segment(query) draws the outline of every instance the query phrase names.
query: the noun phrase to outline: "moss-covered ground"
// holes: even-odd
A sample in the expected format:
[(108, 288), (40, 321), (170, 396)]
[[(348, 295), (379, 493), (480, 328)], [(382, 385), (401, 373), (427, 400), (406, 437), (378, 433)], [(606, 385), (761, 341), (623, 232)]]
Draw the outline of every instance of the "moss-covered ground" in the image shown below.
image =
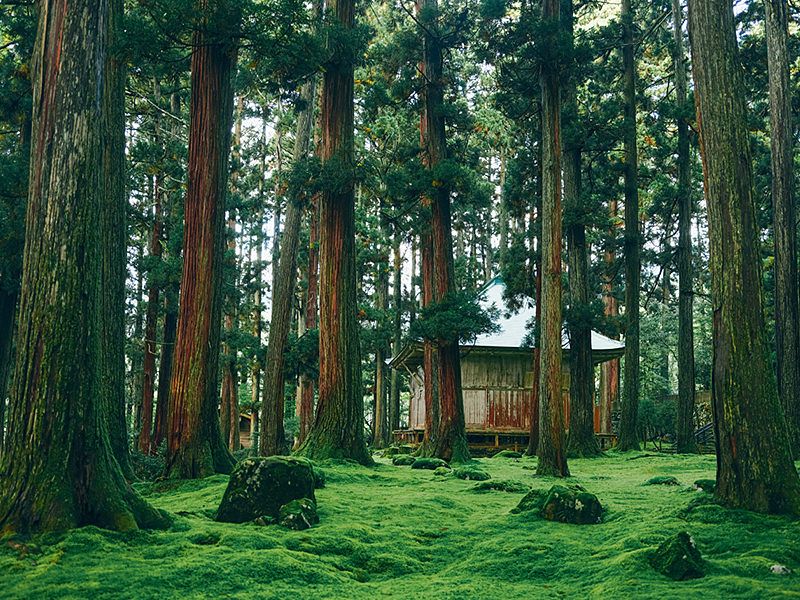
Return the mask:
[[(800, 598), (800, 520), (725, 509), (706, 501), (711, 497), (690, 487), (695, 480), (714, 477), (714, 456), (611, 454), (602, 458), (570, 461), (571, 480), (597, 495), (605, 509), (603, 524), (579, 526), (549, 522), (528, 513), (510, 514), (525, 491), (471, 491), (476, 482), (391, 464), (389, 459), (378, 459), (374, 469), (348, 464), (323, 464), (328, 486), (317, 491), (320, 523), (307, 531), (291, 531), (275, 526), (216, 523), (212, 518), (227, 483), (226, 475), (186, 482), (169, 489), (136, 484), (150, 502), (176, 516), (170, 531), (110, 532), (91, 527), (24, 540), (4, 538), (0, 552), (0, 599), (92, 598), (135, 598), (360, 599), (397, 598), (402, 599), (669, 598)], [(669, 536), (683, 530), (690, 532), (707, 563), (707, 577), (678, 583), (656, 573), (648, 563), (648, 554)], [(518, 481), (532, 488), (548, 489), (556, 480), (534, 477), (536, 458), (487, 458), (475, 462), (495, 480)], [(660, 475), (677, 477), (679, 486), (642, 485)], [(796, 573), (778, 576), (769, 570), (773, 564), (786, 565)]]

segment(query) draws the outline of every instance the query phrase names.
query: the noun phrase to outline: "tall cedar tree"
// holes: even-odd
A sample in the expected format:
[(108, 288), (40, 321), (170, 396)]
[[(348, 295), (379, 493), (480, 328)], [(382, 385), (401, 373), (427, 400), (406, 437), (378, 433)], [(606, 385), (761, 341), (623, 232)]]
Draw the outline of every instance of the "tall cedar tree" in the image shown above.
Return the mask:
[(561, 303), (562, 285), (561, 251), (562, 247), (561, 208), (561, 153), (559, 64), (557, 43), (560, 18), (560, 0), (542, 0), (542, 20), (548, 32), (546, 40), (547, 48), (540, 67), (540, 82), (542, 93), (542, 270), (542, 314), (540, 340), (539, 431), (537, 475), (568, 477), (562, 394), (562, 349), (561, 345), (562, 317)]
[(676, 105), (678, 116), (676, 124), (677, 132), (677, 163), (678, 179), (677, 183), (679, 243), (678, 250), (679, 300), (678, 365), (678, 399), (676, 429), (676, 451), (680, 453), (699, 451), (694, 436), (693, 418), (695, 401), (694, 341), (693, 326), (693, 284), (691, 234), (692, 207), (690, 183), (690, 153), (688, 127), (687, 81), (683, 35), (683, 11), (679, 0), (672, 0), (673, 34), (674, 38), (673, 59), (675, 83)]
[(738, 51), (731, 0), (689, 0), (689, 24), (696, 98), (697, 120), (700, 129), (706, 199), (708, 210), (712, 296), (713, 347), (712, 402), (717, 455), (716, 498), (727, 506), (767, 512), (800, 514), (800, 479), (791, 458), (787, 428), (781, 411), (765, 327), (759, 230), (753, 193), (753, 176), (743, 91), (744, 86)]
[[(581, 139), (577, 114), (576, 82), (573, 75), (568, 81), (564, 91), (563, 101), (566, 109), (572, 117), (572, 128), (565, 144), (563, 167), (565, 206), (570, 210), (571, 220), (567, 232), (570, 300), (577, 322), (570, 327), (570, 400), (569, 435), (567, 443), (568, 454), (572, 456), (591, 457), (601, 454), (600, 446), (594, 433), (594, 369), (592, 360), (591, 329), (587, 319), (582, 314), (589, 302), (588, 263), (588, 251), (581, 193)], [(561, 0), (563, 29), (572, 41), (574, 31), (573, 0)]]
[(778, 389), (790, 435), (790, 444), (794, 458), (800, 458), (800, 400), (797, 395), (800, 388), (800, 313), (798, 302), (797, 242), (794, 200), (793, 135), (788, 51), (787, 46), (787, 0), (765, 0), (767, 49), (769, 78), (770, 132), (773, 220), (775, 251), (775, 330)]
[[(385, 362), (389, 348), (388, 344), (379, 336), (376, 346), (375, 405), (373, 434), (373, 446), (378, 449), (388, 446), (390, 433), (388, 413), (387, 366)], [(386, 316), (389, 281), (388, 270), (388, 245), (384, 243), (378, 246), (377, 274), (375, 284), (376, 290), (375, 299), (378, 316), (378, 327), (384, 326)], [(382, 199), (378, 208), (382, 236), (384, 240), (389, 240), (390, 234), (388, 221), (385, 215), (385, 206)]]
[[(125, 414), (125, 388), (124, 384), (125, 364), (125, 282), (127, 275), (125, 164), (124, 106), (125, 88), (125, 72), (119, 58), (106, 52), (106, 70), (103, 81), (105, 96), (108, 102), (103, 111), (105, 140), (102, 146), (102, 181), (104, 197), (102, 225), (103, 237), (103, 362), (102, 387), (107, 413), (108, 432), (112, 451), (126, 479), (132, 480), (134, 475), (129, 453), (127, 422)], [(116, 7), (110, 10), (112, 45), (122, 17), (123, 8)]]
[(618, 448), (623, 451), (639, 449), (637, 421), (640, 385), (639, 356), (640, 343), (639, 328), (640, 285), (641, 275), (641, 241), (639, 217), (637, 132), (635, 87), (636, 79), (634, 28), (631, 0), (622, 0), (621, 16), (623, 27), (622, 53), (623, 59), (624, 147), (625, 166), (624, 175), (625, 219), (624, 249), (625, 263), (625, 314), (626, 318), (624, 380), (622, 410), (619, 429)]
[[(276, 283), (273, 294), (269, 340), (264, 368), (264, 392), (261, 410), (261, 435), (259, 439), (259, 454), (264, 457), (287, 452), (283, 425), (284, 413), (284, 355), (292, 322), (293, 304), (296, 284), (300, 229), (304, 207), (302, 198), (299, 193), (288, 202)], [(301, 88), (301, 97), (304, 108), (298, 115), (293, 157), (296, 164), (306, 159), (308, 153), (314, 118), (315, 78), (311, 77)]]
[[(439, 414), (436, 438), (433, 444), (433, 455), (448, 461), (465, 462), (470, 458), (466, 435), (458, 339), (436, 339), (436, 350), (438, 365), (438, 398)], [(423, 40), (423, 58), (425, 79), (424, 102), (425, 135), (423, 151), (427, 168), (433, 171), (447, 158), (444, 115), (442, 110), (444, 86), (442, 46), (437, 23), (439, 17), (437, 0), (421, 0), (419, 4), (424, 33)], [(430, 225), (432, 249), (433, 292), (435, 301), (440, 302), (456, 291), (455, 284), (451, 219), (450, 190), (447, 184), (438, 185), (433, 181), (434, 191), (430, 199), (431, 209)]]
[[(357, 316), (353, 169), (354, 117), (354, 68), (351, 52), (336, 51), (331, 47), (331, 60), (327, 63), (323, 79), (321, 124), (322, 128), (322, 161), (332, 181), (322, 192), (319, 203), (320, 253), (320, 355), (319, 398), (314, 424), (306, 439), (297, 452), (312, 459), (351, 458), (365, 465), (373, 464), (363, 437), (363, 402), (360, 346)], [(332, 0), (328, 7), (330, 16), (344, 31), (352, 30), (355, 24), (355, 0)], [(328, 39), (331, 44), (337, 36), (329, 34)]]
[[(316, 329), (317, 325), (318, 271), (318, 241), (319, 237), (318, 218), (318, 210), (319, 194), (315, 193), (312, 198), (308, 216), (309, 224), (308, 277), (308, 285), (305, 297), (304, 317), (306, 331)], [(300, 444), (304, 442), (310, 430), (313, 418), (314, 400), (314, 382), (307, 374), (303, 373), (300, 378), (300, 395), (297, 413), (299, 423), (298, 440)]]
[(211, 33), (209, 26), (233, 17), (221, 2), (210, 0), (201, 4), (205, 14), (192, 36), (190, 126), (181, 296), (170, 395), (166, 475), (179, 478), (194, 478), (232, 471), (234, 461), (221, 436), (218, 417), (218, 363), (220, 344), (222, 258), (224, 246), (224, 221), (228, 160), (233, 112), (231, 73), (236, 61), (237, 48), (229, 39)]
[[(122, 15), (122, 2), (50, 0), (40, 3), (38, 28), (32, 61), (33, 87), (32, 151), (15, 381), (9, 425), (9, 437), (0, 472), (0, 532), (42, 532), (91, 524), (118, 530), (167, 525), (162, 515), (145, 503), (126, 482), (109, 440), (109, 403), (104, 396), (107, 353), (104, 347), (108, 328), (104, 286), (110, 282), (105, 266), (116, 264), (117, 256), (105, 256), (111, 249), (103, 235), (108, 210), (118, 210), (121, 201), (108, 193), (122, 194), (123, 185), (109, 185), (102, 179), (112, 173), (121, 177), (122, 171), (109, 163), (123, 160), (122, 89), (117, 78), (119, 66), (108, 53)], [(99, 18), (85, 19), (87, 13)]]

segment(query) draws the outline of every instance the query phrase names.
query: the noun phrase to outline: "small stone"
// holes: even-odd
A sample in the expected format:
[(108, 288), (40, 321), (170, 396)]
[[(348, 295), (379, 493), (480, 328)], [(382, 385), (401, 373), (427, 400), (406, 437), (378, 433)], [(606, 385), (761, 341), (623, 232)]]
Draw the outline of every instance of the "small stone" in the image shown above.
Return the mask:
[(280, 508), (278, 522), (282, 526), (294, 530), (304, 530), (309, 528), (314, 524), (319, 523), (319, 518), (316, 511), (316, 503), (312, 500), (307, 498), (303, 498), (298, 500), (293, 500)]
[(413, 464), (417, 460), (415, 457), (407, 455), (399, 455), (392, 458), (392, 463), (397, 466), (408, 466)]
[(660, 573), (675, 580), (683, 580), (699, 578), (705, 576), (705, 564), (694, 540), (688, 532), (680, 532), (664, 541), (650, 556), (649, 561), (652, 567)]
[(790, 575), (793, 571), (784, 565), (779, 564), (775, 564), (770, 567), (771, 573), (778, 575)]
[(440, 467), (445, 467), (449, 469), (449, 464), (445, 461), (441, 459), (437, 458), (417, 458), (411, 465), (411, 469), (423, 469), (434, 470)]
[(455, 470), (454, 474), (457, 478), (465, 480), (482, 481), (488, 480), (492, 477), (485, 471), (476, 467), (470, 466), (462, 466)]
[(521, 453), (515, 451), (507, 450), (501, 450), (492, 456), (491, 458), (498, 458), (517, 459), (522, 457)]
[(645, 482), (643, 485), (664, 485), (675, 486), (679, 485), (679, 481), (675, 477), (669, 476), (657, 476), (659, 477), (654, 477)]
[(716, 484), (716, 481), (712, 479), (699, 479), (694, 482), (693, 487), (696, 490), (710, 493), (714, 493)]

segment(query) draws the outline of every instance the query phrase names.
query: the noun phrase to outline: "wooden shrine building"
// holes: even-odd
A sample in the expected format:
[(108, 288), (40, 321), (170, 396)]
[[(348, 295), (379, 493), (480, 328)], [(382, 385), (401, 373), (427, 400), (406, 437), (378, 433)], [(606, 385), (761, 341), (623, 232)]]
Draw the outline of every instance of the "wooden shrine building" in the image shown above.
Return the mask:
[[(526, 324), (533, 320), (535, 309), (530, 306), (515, 313), (508, 312), (503, 298), (504, 284), (498, 277), (487, 284), (482, 292), (481, 305), (485, 308), (499, 311), (499, 332), (479, 336), (474, 344), (461, 346), (461, 366), (463, 399), (468, 439), (472, 448), (518, 447), (527, 445), (531, 422), (531, 406), (533, 398), (533, 348), (521, 348), (526, 332)], [(397, 439), (415, 444), (421, 442), (425, 420), (423, 359), (424, 344), (418, 342), (409, 344), (396, 356), (389, 361), (390, 367), (410, 373), (410, 391), (408, 429), (393, 432)], [(597, 364), (619, 358), (624, 352), (624, 343), (591, 331), (593, 364)], [(563, 338), (562, 393), (565, 405), (565, 421), (568, 427), (569, 405), (569, 340), (565, 332)], [(610, 412), (610, 406), (601, 411), (595, 399), (595, 430), (598, 431), (600, 413)]]

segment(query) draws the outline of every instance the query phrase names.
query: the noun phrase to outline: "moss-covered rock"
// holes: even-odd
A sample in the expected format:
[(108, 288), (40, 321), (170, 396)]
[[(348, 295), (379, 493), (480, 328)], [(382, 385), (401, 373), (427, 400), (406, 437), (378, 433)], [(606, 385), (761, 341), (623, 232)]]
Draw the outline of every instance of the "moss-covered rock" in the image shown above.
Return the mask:
[(693, 538), (686, 532), (680, 532), (664, 541), (649, 557), (649, 561), (652, 567), (660, 573), (675, 580), (682, 580), (699, 578), (705, 576), (705, 564)]
[(437, 458), (432, 458), (422, 457), (416, 459), (411, 465), (411, 469), (423, 469), (434, 470), (440, 467), (445, 467), (449, 469), (449, 464), (445, 461), (441, 459)]
[(319, 518), (317, 514), (315, 501), (308, 498), (293, 500), (279, 508), (278, 524), (282, 526), (294, 530), (304, 530), (309, 528), (314, 524), (319, 523)]
[(242, 523), (264, 516), (278, 518), (280, 507), (295, 499), (308, 498), (315, 502), (315, 479), (312, 466), (308, 460), (291, 457), (275, 456), (267, 458), (253, 458), (247, 459), (236, 466), (231, 476), (216, 515), (216, 520), (222, 522)]
[(455, 469), (454, 475), (460, 479), (478, 481), (484, 481), (490, 479), (491, 477), (488, 472), (473, 466), (467, 465)]
[(658, 476), (650, 479), (646, 481), (643, 485), (664, 485), (675, 486), (679, 485), (679, 481), (675, 477), (671, 476)]
[(528, 492), (530, 490), (530, 486), (521, 482), (513, 480), (491, 480), (487, 481), (483, 481), (469, 488), (470, 491), (478, 492), (499, 491), (514, 493)]
[(386, 448), (379, 453), (380, 456), (385, 458), (398, 455), (400, 453), (398, 447), (394, 446), (389, 446), (391, 447)]
[(542, 506), (537, 513), (546, 520), (576, 524), (596, 524), (602, 522), (602, 507), (596, 496), (575, 485), (569, 487), (556, 484), (547, 491), (529, 499), (530, 507)]
[(453, 471), (448, 467), (441, 466), (434, 469), (434, 475), (439, 476), (446, 476), (450, 475)]
[(392, 461), (393, 464), (399, 466), (407, 466), (412, 465), (417, 460), (415, 457), (407, 455), (398, 455), (393, 458)]
[(189, 540), (192, 544), (199, 545), (216, 545), (220, 541), (221, 537), (219, 533), (215, 532), (201, 532), (189, 536)]
[(715, 493), (716, 481), (712, 479), (699, 479), (694, 482), (693, 486), (696, 490), (711, 493)]
[(522, 454), (518, 452), (509, 450), (502, 450), (490, 457), (494, 459), (496, 458), (517, 459), (522, 457)]

